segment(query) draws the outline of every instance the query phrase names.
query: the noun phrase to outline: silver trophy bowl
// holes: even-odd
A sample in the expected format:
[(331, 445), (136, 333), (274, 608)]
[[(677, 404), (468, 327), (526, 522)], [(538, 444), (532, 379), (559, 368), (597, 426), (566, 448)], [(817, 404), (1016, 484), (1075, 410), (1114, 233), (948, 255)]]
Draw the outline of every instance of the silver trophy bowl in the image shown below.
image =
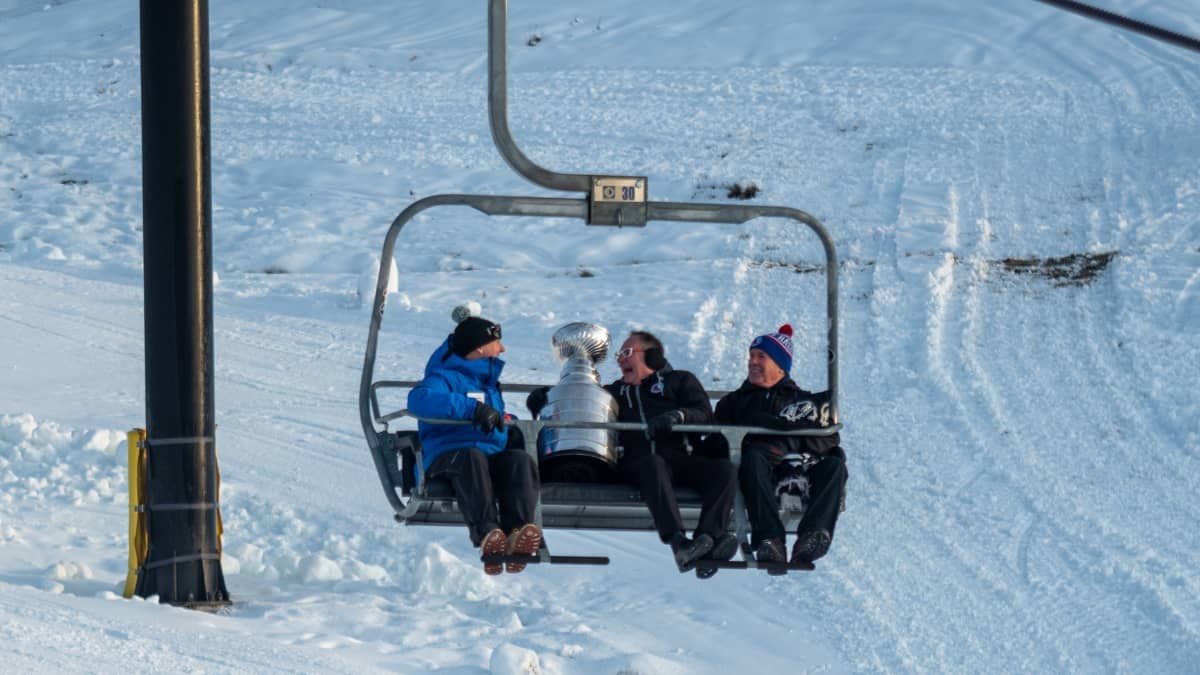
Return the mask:
[[(563, 365), (559, 382), (549, 390), (546, 404), (540, 414), (541, 419), (572, 422), (612, 422), (617, 418), (617, 402), (600, 384), (595, 364), (607, 356), (611, 342), (609, 332), (600, 325), (575, 321), (562, 327), (552, 336), (552, 345), (556, 357)], [(539, 436), (539, 455), (543, 480), (547, 482), (602, 482), (609, 479), (618, 461), (616, 430), (595, 429), (545, 428)]]

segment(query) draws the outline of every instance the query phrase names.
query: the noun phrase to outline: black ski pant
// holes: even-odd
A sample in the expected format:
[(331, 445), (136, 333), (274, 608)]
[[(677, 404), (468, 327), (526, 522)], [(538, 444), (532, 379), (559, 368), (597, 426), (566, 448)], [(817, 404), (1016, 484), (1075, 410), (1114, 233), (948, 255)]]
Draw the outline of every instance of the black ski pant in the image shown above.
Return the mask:
[[(752, 530), (751, 545), (756, 548), (763, 539), (785, 539), (785, 529), (779, 514), (779, 502), (776, 496), (775, 468), (782, 459), (782, 452), (770, 445), (750, 445), (743, 451), (738, 473), (741, 488)], [(840, 510), (841, 500), (847, 477), (844, 452), (839, 448), (834, 448), (804, 472), (810, 484), (806, 510), (797, 528), (797, 533), (826, 529), (832, 538)]]
[(501, 528), (506, 534), (533, 521), (540, 487), (536, 464), (525, 450), (506, 450), (490, 455), (476, 448), (461, 448), (439, 455), (430, 466), (427, 478), (446, 478), (451, 483), (459, 509), (468, 527), (472, 544), (477, 547), (492, 529)]
[(695, 534), (708, 534), (715, 539), (728, 531), (736, 490), (736, 477), (732, 463), (726, 459), (690, 456), (666, 459), (659, 455), (647, 455), (619, 463), (618, 468), (623, 481), (638, 487), (651, 513), (661, 541), (668, 544), (677, 533), (686, 533), (673, 485), (689, 487), (699, 491), (701, 498), (701, 512)]

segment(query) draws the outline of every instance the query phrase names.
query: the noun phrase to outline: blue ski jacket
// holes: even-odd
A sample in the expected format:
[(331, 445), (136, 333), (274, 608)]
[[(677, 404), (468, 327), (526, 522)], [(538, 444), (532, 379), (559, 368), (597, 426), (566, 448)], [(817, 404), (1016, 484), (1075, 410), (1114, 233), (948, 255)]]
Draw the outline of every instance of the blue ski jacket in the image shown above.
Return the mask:
[[(470, 421), (480, 400), (504, 414), (504, 404), (500, 389), (499, 378), (505, 362), (497, 357), (468, 360), (449, 352), (447, 343), (443, 343), (434, 353), (427, 366), (425, 379), (408, 394), (407, 408), (418, 417), (465, 420)], [(460, 448), (475, 447), (487, 454), (499, 453), (507, 446), (508, 428), (485, 434), (472, 425), (434, 424), (419, 422), (418, 428), (423, 454), (422, 471), (427, 470), (434, 459), (445, 452)]]

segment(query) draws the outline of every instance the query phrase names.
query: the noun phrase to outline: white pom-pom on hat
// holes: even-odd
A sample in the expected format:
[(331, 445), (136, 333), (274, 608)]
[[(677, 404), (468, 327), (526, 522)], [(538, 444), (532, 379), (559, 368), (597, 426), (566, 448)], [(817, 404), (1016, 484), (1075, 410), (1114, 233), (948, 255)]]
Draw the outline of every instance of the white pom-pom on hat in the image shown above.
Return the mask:
[(481, 306), (478, 302), (472, 301), (467, 301), (455, 307), (452, 311), (451, 317), (456, 324), (460, 323), (469, 317), (474, 316), (479, 317), (481, 313)]

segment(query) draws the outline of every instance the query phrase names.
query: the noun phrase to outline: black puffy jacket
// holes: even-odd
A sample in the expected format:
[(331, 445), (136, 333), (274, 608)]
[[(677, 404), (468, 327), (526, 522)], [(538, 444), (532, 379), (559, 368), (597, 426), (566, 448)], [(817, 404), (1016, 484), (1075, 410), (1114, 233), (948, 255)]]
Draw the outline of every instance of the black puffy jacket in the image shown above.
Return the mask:
[[(831, 425), (829, 391), (811, 392), (802, 389), (788, 376), (772, 387), (763, 388), (746, 381), (736, 390), (723, 397), (717, 404), (715, 416), (718, 424), (763, 427), (782, 430), (824, 428)], [(777, 436), (753, 435), (745, 437), (744, 446), (754, 443), (766, 443), (779, 448), (785, 453), (801, 453), (824, 454), (839, 446), (840, 438), (838, 432), (828, 436)], [(718, 434), (706, 438), (706, 454), (728, 454), (728, 446)]]
[[(604, 387), (618, 402), (618, 421), (644, 423), (659, 414), (676, 410), (683, 412), (682, 424), (712, 424), (713, 415), (709, 396), (697, 378), (688, 371), (674, 370), (668, 365), (645, 378), (639, 385), (630, 385), (618, 380)], [(621, 461), (628, 461), (651, 453), (658, 454), (668, 459), (687, 455), (700, 445), (700, 434), (673, 433), (664, 438), (651, 439), (646, 431), (620, 431), (619, 444), (625, 449)]]

